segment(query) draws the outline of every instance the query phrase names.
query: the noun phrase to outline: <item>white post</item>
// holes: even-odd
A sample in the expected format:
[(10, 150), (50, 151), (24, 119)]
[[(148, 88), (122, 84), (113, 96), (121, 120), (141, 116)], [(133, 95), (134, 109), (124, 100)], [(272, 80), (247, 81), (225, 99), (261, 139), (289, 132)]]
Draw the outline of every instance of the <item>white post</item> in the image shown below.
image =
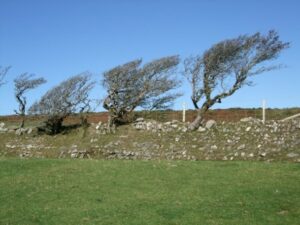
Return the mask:
[(182, 103), (183, 111), (182, 117), (183, 116), (182, 118), (182, 122), (185, 123), (186, 119), (186, 103), (184, 102)]
[(265, 124), (266, 116), (265, 112), (266, 108), (266, 100), (263, 100), (262, 103), (262, 120), (263, 124)]

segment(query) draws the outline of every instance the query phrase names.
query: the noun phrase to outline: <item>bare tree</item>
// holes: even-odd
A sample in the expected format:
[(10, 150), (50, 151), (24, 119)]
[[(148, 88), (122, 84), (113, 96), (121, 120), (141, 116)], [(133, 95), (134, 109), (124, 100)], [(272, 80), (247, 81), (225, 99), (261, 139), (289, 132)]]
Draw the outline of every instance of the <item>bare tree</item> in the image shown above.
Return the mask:
[(95, 83), (94, 81), (91, 81), (91, 74), (87, 72), (77, 75), (72, 77), (62, 82), (57, 86), (51, 89), (42, 97), (40, 101), (32, 105), (29, 110), (31, 114), (40, 114), (48, 116), (45, 126), (44, 130), (50, 134), (56, 134), (61, 132), (63, 120), (68, 116), (73, 113), (77, 113), (78, 112), (83, 113), (90, 108), (89, 94)]
[(285, 43), (279, 40), (279, 36), (276, 31), (271, 30), (266, 36), (259, 33), (250, 36), (246, 35), (240, 36), (236, 38), (222, 41), (214, 45), (201, 56), (189, 57), (184, 62), (185, 69), (184, 73), (191, 85), (192, 93), (191, 99), (197, 111), (197, 118), (190, 124), (189, 129), (194, 130), (198, 128), (203, 122), (203, 116), (215, 103), (221, 103), (221, 100), (235, 93), (236, 91), (244, 86), (252, 84), (249, 78), (267, 71), (279, 68), (279, 66), (275, 66), (265, 63), (271, 60), (276, 59), (281, 51), (289, 47), (289, 43)]
[(108, 128), (128, 121), (128, 116), (136, 107), (140, 107), (150, 109), (163, 109), (168, 108), (179, 95), (179, 94), (172, 91), (180, 85), (180, 82), (176, 79), (175, 74), (179, 61), (180, 61), (178, 56), (171, 56), (158, 59), (141, 66), (142, 61), (141, 59), (132, 61), (114, 68), (104, 73), (103, 85), (107, 90), (108, 94), (103, 103), (103, 107), (109, 111), (109, 115)]
[(26, 73), (23, 73), (16, 78), (14, 79), (15, 91), (15, 97), (19, 104), (19, 111), (15, 110), (15, 113), (21, 116), (22, 120), (21, 121), (20, 128), (24, 128), (25, 119), (26, 107), (27, 101), (25, 96), (24, 96), (26, 92), (32, 89), (36, 88), (42, 84), (46, 83), (46, 81), (43, 77), (38, 78), (34, 78), (35, 75)]
[(5, 83), (4, 79), (7, 73), (10, 68), (11, 67), (4, 67), (0, 66), (0, 85), (1, 87), (4, 83), (5, 85)]

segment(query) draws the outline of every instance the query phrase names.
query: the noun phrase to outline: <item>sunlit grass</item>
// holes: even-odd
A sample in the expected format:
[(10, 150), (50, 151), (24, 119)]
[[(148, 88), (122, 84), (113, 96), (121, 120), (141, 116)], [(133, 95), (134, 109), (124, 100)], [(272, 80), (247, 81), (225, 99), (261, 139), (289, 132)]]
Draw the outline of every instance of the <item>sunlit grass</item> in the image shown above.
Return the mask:
[(300, 216), (300, 165), (289, 163), (217, 162), (155, 161), (56, 160), (28, 160), (6, 159), (0, 161), (0, 224), (149, 224), (298, 224)]

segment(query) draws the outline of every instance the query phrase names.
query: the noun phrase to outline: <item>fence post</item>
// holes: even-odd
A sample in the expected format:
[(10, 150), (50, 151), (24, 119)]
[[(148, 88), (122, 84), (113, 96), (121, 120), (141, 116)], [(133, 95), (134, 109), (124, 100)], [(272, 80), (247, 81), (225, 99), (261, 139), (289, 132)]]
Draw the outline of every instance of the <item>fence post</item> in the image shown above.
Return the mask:
[(263, 124), (265, 124), (266, 116), (266, 100), (263, 100), (262, 103), (262, 120)]
[(184, 102), (182, 103), (183, 111), (182, 118), (182, 122), (185, 123), (186, 119), (186, 103)]

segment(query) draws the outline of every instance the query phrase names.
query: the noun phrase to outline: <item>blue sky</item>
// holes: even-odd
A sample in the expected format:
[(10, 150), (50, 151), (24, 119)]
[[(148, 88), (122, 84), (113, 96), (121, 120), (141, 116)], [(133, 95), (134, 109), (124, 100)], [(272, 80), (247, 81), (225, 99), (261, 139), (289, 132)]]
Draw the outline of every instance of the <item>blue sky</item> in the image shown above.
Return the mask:
[[(31, 104), (50, 88), (69, 77), (84, 71), (91, 71), (100, 85), (101, 73), (115, 66), (137, 58), (143, 58), (145, 62), (164, 56), (178, 54), (183, 59), (191, 54), (200, 54), (216, 42), (243, 34), (251, 34), (258, 31), (264, 33), (271, 29), (276, 29), (279, 33), (282, 40), (291, 42), (291, 48), (284, 51), (277, 61), (286, 65), (286, 68), (263, 74), (254, 78), (255, 86), (243, 88), (214, 108), (245, 107), (260, 107), (262, 99), (266, 99), (268, 107), (300, 107), (300, 22), (300, 1), (293, 0), (201, 0), (66, 0), (0, 0), (0, 66), (12, 66), (7, 76), (8, 83), (0, 88), (0, 114), (13, 114), (13, 110), (17, 108), (13, 93), (13, 78), (26, 71), (46, 78), (48, 83), (28, 93), (28, 103)], [(180, 90), (185, 95), (175, 103), (174, 108), (181, 108), (182, 102), (187, 102), (188, 107), (192, 108), (188, 84), (184, 83)], [(105, 91), (98, 85), (93, 91), (92, 96), (99, 99), (104, 97)], [(100, 107), (98, 111), (104, 110)]]

